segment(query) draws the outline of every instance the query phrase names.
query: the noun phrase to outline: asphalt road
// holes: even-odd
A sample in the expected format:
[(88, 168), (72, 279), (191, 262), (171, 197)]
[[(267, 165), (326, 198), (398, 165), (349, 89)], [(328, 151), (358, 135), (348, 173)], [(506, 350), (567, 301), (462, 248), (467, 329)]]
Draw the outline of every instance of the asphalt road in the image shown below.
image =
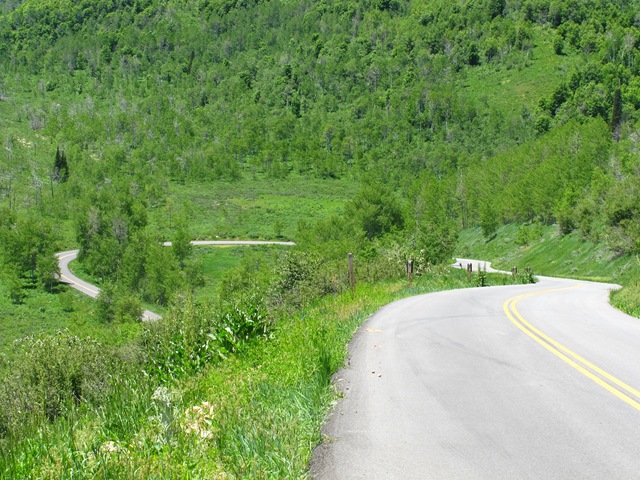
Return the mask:
[(640, 471), (640, 393), (632, 387), (640, 389), (640, 320), (624, 315), (609, 305), (608, 294), (613, 285), (544, 278), (536, 285), (481, 288), (442, 292), (405, 299), (384, 307), (364, 324), (350, 343), (350, 364), (336, 376), (336, 384), (345, 396), (337, 403), (324, 428), (325, 441), (314, 453), (310, 471), (316, 479), (639, 479)]
[[(93, 298), (97, 298), (100, 291), (99, 288), (81, 279), (73, 274), (69, 268), (69, 263), (77, 258), (79, 250), (70, 250), (68, 251), (56, 253), (60, 270), (60, 281), (67, 284), (71, 287)], [(292, 246), (296, 243), (290, 242), (252, 241), (241, 240), (237, 241), (226, 240), (220, 241), (192, 241), (191, 244), (197, 246), (244, 246), (267, 245), (281, 245)], [(161, 316), (149, 310), (144, 310), (142, 316), (142, 321), (154, 321), (160, 319)], [(165, 242), (163, 246), (172, 246), (171, 242)]]

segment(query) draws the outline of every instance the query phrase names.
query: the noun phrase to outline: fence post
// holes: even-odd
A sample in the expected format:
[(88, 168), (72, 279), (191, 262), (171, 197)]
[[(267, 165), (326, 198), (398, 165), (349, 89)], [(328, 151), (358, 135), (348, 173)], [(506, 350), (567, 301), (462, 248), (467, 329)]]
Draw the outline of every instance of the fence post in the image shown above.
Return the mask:
[(354, 271), (353, 260), (353, 254), (349, 252), (348, 256), (348, 260), (349, 278), (350, 284), (352, 291), (355, 290), (355, 284), (356, 284)]
[(408, 260), (407, 265), (407, 267), (408, 283), (410, 287), (412, 285), (413, 267), (413, 262), (412, 260)]

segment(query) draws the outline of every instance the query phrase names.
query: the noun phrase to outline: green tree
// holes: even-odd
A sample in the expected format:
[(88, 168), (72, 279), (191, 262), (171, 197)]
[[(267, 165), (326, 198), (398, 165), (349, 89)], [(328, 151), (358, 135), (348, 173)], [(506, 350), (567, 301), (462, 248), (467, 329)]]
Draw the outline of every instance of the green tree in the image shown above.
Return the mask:
[(391, 232), (401, 230), (404, 225), (404, 214), (402, 205), (395, 193), (388, 185), (376, 180), (367, 180), (363, 185), (353, 200), (347, 203), (345, 210), (347, 217), (351, 219), (357, 227), (364, 231), (366, 238), (370, 240), (384, 235)]
[(57, 146), (54, 164), (52, 178), (57, 182), (66, 182), (68, 178), (69, 172), (68, 164), (65, 152), (58, 147)]
[(613, 140), (618, 141), (620, 140), (622, 120), (622, 103), (621, 90), (619, 86), (614, 93), (611, 115), (609, 124), (612, 134)]
[(38, 282), (41, 286), (50, 292), (52, 292), (55, 285), (57, 285), (60, 274), (60, 271), (57, 257), (50, 253), (48, 254), (38, 254), (36, 262), (36, 270)]
[(192, 253), (193, 248), (191, 244), (191, 236), (184, 222), (180, 222), (172, 239), (172, 251), (179, 263), (180, 269), (184, 269), (187, 260), (188, 260)]
[(23, 283), (19, 271), (19, 267), (15, 264), (5, 264), (0, 272), (1, 276), (0, 277), (5, 286), (7, 295), (10, 301), (14, 304), (21, 304), (25, 298), (26, 294), (23, 288)]
[(424, 173), (415, 188), (417, 191), (415, 196), (414, 211), (417, 245), (421, 260), (427, 264), (435, 264), (449, 260), (453, 253), (457, 240), (459, 228), (454, 214), (453, 197), (453, 183), (447, 180), (443, 181), (439, 180), (429, 173)]

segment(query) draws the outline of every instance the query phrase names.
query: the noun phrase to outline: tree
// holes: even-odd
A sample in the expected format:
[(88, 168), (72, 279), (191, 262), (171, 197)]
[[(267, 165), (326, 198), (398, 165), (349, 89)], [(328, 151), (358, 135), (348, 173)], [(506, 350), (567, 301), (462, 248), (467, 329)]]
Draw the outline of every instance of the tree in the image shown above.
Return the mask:
[(564, 40), (562, 36), (558, 34), (556, 34), (553, 39), (553, 45), (554, 51), (557, 55), (561, 55), (563, 54), (564, 46)]
[(46, 289), (51, 293), (53, 291), (53, 287), (57, 284), (60, 273), (59, 265), (57, 257), (50, 253), (48, 254), (39, 254), (37, 257), (37, 262), (36, 273), (39, 285)]
[(192, 253), (191, 237), (186, 227), (181, 221), (172, 240), (172, 250), (174, 255), (178, 261), (181, 269), (185, 269), (185, 263)]
[(619, 86), (614, 93), (613, 102), (610, 121), (609, 125), (612, 133), (612, 137), (616, 142), (620, 140), (622, 119), (622, 107), (621, 90)]
[(414, 208), (414, 212), (418, 246), (421, 259), (425, 264), (436, 264), (448, 260), (453, 253), (458, 236), (458, 226), (453, 213), (453, 199), (451, 182), (439, 180), (427, 171), (418, 182)]
[(99, 320), (106, 323), (111, 323), (115, 317), (115, 288), (113, 284), (109, 283), (104, 283), (101, 288), (96, 300), (96, 315)]
[(391, 188), (386, 184), (376, 180), (367, 180), (354, 199), (346, 205), (346, 214), (358, 227), (362, 229), (369, 240), (380, 237), (395, 230), (400, 230), (404, 225), (404, 218), (402, 205)]
[(2, 281), (5, 285), (7, 290), (7, 294), (10, 300), (14, 304), (21, 304), (26, 295), (23, 289), (23, 286), (18, 266), (14, 264), (8, 264), (3, 266), (1, 273), (2, 275)]
[(57, 147), (52, 176), (53, 180), (59, 183), (63, 183), (67, 181), (69, 173), (68, 165), (66, 155), (64, 151)]

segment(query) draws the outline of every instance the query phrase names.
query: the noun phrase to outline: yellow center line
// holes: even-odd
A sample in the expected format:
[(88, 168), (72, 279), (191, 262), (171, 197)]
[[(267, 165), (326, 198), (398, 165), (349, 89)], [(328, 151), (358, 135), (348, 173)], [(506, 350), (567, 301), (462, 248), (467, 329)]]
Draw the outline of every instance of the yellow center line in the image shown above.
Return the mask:
[[(515, 306), (520, 300), (537, 295), (576, 288), (581, 288), (579, 284), (574, 286), (528, 293), (511, 298), (506, 301), (503, 307), (506, 315), (514, 325), (527, 335), (563, 361), (635, 409), (640, 410), (640, 402), (625, 393), (628, 393), (640, 399), (640, 392), (577, 354), (539, 330), (524, 319)], [(618, 386), (622, 391), (607, 383), (603, 378)], [(602, 376), (598, 377), (594, 372)]]
[(70, 283), (89, 292), (97, 294), (99, 293), (99, 289), (94, 289), (80, 284), (64, 275), (61, 274), (61, 278), (65, 279), (66, 280)]

